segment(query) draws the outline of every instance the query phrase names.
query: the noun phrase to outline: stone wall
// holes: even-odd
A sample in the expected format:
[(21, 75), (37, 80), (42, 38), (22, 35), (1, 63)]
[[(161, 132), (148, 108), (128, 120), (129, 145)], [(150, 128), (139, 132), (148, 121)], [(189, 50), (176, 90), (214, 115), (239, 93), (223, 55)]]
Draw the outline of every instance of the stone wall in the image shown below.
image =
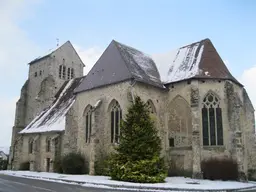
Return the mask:
[[(15, 144), (23, 141), (23, 136), (19, 137), (17, 133), (26, 127), (41, 111), (50, 106), (55, 99), (55, 96), (65, 81), (68, 79), (66, 74), (66, 78), (59, 78), (59, 65), (66, 65), (66, 73), (68, 67), (74, 68), (74, 77), (81, 77), (83, 74), (83, 68), (84, 66), (81, 60), (72, 46), (70, 42), (68, 42), (51, 54), (51, 55), (38, 60), (36, 63), (30, 64), (29, 69), (28, 79), (24, 85), (21, 91), (21, 95), (19, 100), (16, 105), (16, 109), (15, 122), (13, 129), (12, 136), (12, 141), (10, 149), (10, 156), (9, 169), (17, 168), (20, 163), (20, 156), (22, 157), (24, 147), (18, 146)], [(23, 153), (27, 154), (26, 152)]]
[[(46, 171), (46, 159), (50, 158), (51, 162), (58, 156), (71, 152), (81, 152), (89, 162), (90, 174), (95, 174), (95, 162), (111, 152), (116, 144), (111, 143), (111, 122), (110, 113), (112, 105), (116, 102), (120, 105), (124, 119), (128, 108), (136, 95), (141, 97), (143, 101), (147, 102), (151, 105), (152, 113), (155, 118), (157, 127), (162, 143), (162, 150), (161, 155), (166, 157), (167, 161), (175, 162), (176, 166), (182, 169), (193, 171), (194, 177), (200, 177), (201, 167), (200, 165), (201, 161), (212, 157), (231, 157), (236, 159), (239, 164), (240, 171), (245, 173), (254, 166), (256, 157), (255, 152), (255, 129), (254, 110), (248, 96), (245, 91), (241, 86), (226, 80), (189, 80), (168, 85), (166, 90), (141, 83), (128, 81), (86, 91), (78, 94), (74, 104), (66, 116), (66, 131), (59, 136), (56, 133), (30, 134), (21, 135), (17, 141), (15, 161), (19, 162), (30, 161), (32, 170)], [(202, 119), (202, 108), (204, 104), (204, 99), (207, 94), (211, 94), (217, 97), (222, 113), (223, 135), (224, 144), (220, 146), (203, 146)], [(86, 142), (85, 137), (85, 113), (89, 106), (92, 116), (92, 130), (90, 136), (90, 142)], [(59, 138), (58, 147), (51, 145), (51, 152), (46, 152), (46, 138)], [(28, 154), (28, 142), (32, 136), (35, 141), (35, 149), (33, 154)], [(46, 87), (53, 82), (50, 78), (45, 83), (41, 90), (46, 90)], [(22, 107), (27, 102), (20, 102)], [(16, 118), (16, 122), (21, 122), (23, 121)], [(53, 168), (51, 163), (50, 172)]]
[[(73, 137), (77, 137), (77, 150), (85, 155), (86, 159), (90, 162), (90, 171), (92, 175), (94, 173), (93, 166), (95, 159), (102, 154), (97, 154), (97, 152), (105, 153), (109, 153), (112, 149), (115, 144), (111, 144), (110, 123), (110, 115), (108, 106), (110, 105), (113, 100), (117, 100), (123, 111), (124, 115), (129, 104), (129, 102), (127, 99), (127, 91), (130, 85), (128, 82), (118, 84), (104, 87), (99, 89), (95, 89), (80, 93), (77, 96), (76, 101), (73, 106), (76, 110), (74, 111), (74, 115), (77, 120), (78, 125), (77, 129), (77, 134), (71, 135), (67, 135), (68, 138)], [(88, 105), (94, 106), (100, 99), (102, 103), (93, 111), (92, 116), (92, 126), (91, 142), (86, 144), (85, 137), (85, 119), (84, 112)], [(71, 138), (72, 142), (76, 139)], [(76, 131), (74, 130), (71, 132), (75, 133)], [(75, 143), (71, 145), (75, 145)], [(97, 143), (97, 145), (94, 144)]]
[[(164, 90), (140, 83), (125, 82), (83, 92), (78, 94), (77, 99), (73, 107), (75, 111), (72, 111), (73, 117), (72, 122), (77, 122), (77, 127), (73, 125), (74, 129), (68, 129), (72, 132), (66, 135), (67, 139), (73, 134), (73, 143), (69, 145), (74, 147), (77, 146), (77, 150), (82, 152), (93, 165), (96, 159), (104, 153), (110, 153), (115, 145), (110, 142), (110, 118), (109, 107), (114, 100), (118, 101), (122, 109), (124, 118), (128, 106), (132, 102), (132, 98), (136, 95), (140, 96), (145, 102), (150, 101), (154, 106), (156, 113), (156, 125), (159, 131), (159, 135), (162, 141), (162, 155), (166, 156), (168, 161), (175, 161), (180, 168), (188, 170), (192, 170), (196, 174), (200, 174), (201, 169), (200, 165), (201, 161), (213, 157), (233, 157), (232, 151), (235, 151), (235, 158), (240, 157), (240, 162), (245, 166), (246, 162), (242, 154), (239, 154), (234, 144), (234, 138), (238, 139), (240, 134), (234, 131), (234, 122), (230, 118), (231, 109), (230, 98), (227, 93), (227, 84), (230, 81), (212, 80), (195, 80), (191, 81), (186, 81), (168, 85), (168, 90)], [(202, 116), (201, 111), (203, 104), (203, 100), (207, 93), (215, 94), (219, 98), (222, 111), (224, 145), (220, 146), (203, 146), (202, 135)], [(103, 102), (94, 110), (93, 114), (92, 143), (85, 143), (85, 117), (83, 116), (85, 108), (89, 105), (94, 106), (99, 99)], [(243, 89), (239, 86), (232, 83), (234, 89), (233, 94), (236, 95), (237, 100), (243, 100)], [(170, 138), (174, 137), (174, 146), (170, 146)], [(244, 145), (242, 139), (240, 147)], [(238, 124), (244, 120), (239, 119)], [(89, 168), (93, 169), (92, 164)], [(91, 174), (95, 173), (92, 169)], [(251, 109), (249, 113), (253, 114)]]
[(251, 102), (245, 89), (243, 89), (243, 106), (241, 118), (242, 120), (242, 128), (244, 133), (243, 136), (244, 145), (245, 151), (244, 149), (245, 157), (245, 165), (247, 165), (247, 169), (254, 170), (256, 169), (256, 145), (255, 140), (255, 118), (254, 111), (255, 111)]
[[(63, 135), (62, 133), (45, 133), (43, 134), (24, 134), (23, 137), (22, 153), (20, 157), (20, 162), (30, 162), (30, 170), (33, 171), (42, 171), (46, 172), (48, 170), (47, 169), (46, 161), (48, 157), (50, 160), (50, 164), (49, 171), (52, 172), (53, 170), (53, 163), (56, 158), (59, 158), (62, 153), (61, 148), (62, 143)], [(33, 149), (31, 154), (29, 151), (29, 143), (32, 139), (33, 143)], [(47, 143), (48, 139), (50, 142), (50, 151), (47, 150)]]

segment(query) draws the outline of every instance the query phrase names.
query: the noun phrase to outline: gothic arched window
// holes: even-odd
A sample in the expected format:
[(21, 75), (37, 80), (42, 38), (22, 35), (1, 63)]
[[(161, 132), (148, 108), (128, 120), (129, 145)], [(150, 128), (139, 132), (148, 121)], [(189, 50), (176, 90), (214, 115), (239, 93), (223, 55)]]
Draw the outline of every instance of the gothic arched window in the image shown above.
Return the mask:
[(33, 138), (30, 138), (29, 141), (29, 152), (30, 154), (33, 153)]
[(84, 115), (85, 115), (85, 139), (86, 143), (90, 143), (90, 139), (92, 128), (92, 106), (90, 105), (86, 107)]
[(222, 115), (222, 111), (220, 107), (220, 100), (215, 94), (211, 92), (207, 94), (203, 100), (202, 117), (203, 137), (203, 145), (205, 146), (209, 146), (209, 145), (213, 146), (218, 145), (223, 145), (223, 134)]
[(51, 140), (52, 139), (48, 138), (46, 140), (46, 152), (50, 152), (51, 150)]
[(111, 143), (119, 143), (120, 131), (120, 124), (122, 117), (122, 111), (120, 106), (118, 102), (114, 100), (112, 103), (111, 112)]

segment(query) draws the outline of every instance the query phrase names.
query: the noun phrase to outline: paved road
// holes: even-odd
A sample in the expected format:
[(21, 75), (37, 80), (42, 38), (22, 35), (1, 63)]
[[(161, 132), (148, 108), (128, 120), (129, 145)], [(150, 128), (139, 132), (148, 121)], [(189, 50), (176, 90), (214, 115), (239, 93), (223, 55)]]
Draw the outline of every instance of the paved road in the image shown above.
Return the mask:
[(90, 188), (77, 185), (68, 184), (51, 182), (49, 181), (30, 179), (17, 177), (4, 175), (0, 175), (0, 192), (103, 192), (121, 192), (121, 191), (110, 189), (104, 189), (100, 188), (98, 189), (94, 188)]
[[(0, 174), (0, 192), (135, 192), (133, 191), (128, 191), (111, 189), (95, 188), (85, 187), (78, 185), (74, 185), (70, 184), (53, 182), (49, 181), (40, 180), (24, 178), (11, 176), (3, 175)], [(242, 190), (238, 192), (256, 192), (256, 187), (255, 189), (246, 190)]]

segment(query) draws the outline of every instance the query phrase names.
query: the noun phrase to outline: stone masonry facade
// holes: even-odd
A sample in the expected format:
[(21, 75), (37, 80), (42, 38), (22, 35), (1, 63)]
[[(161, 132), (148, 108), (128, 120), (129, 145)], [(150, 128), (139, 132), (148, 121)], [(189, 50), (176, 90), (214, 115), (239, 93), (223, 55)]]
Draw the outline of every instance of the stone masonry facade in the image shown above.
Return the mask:
[[(77, 55), (70, 49), (63, 48), (59, 54), (55, 54), (55, 58), (46, 58), (30, 66), (29, 78), (21, 90), (21, 97), (17, 103), (16, 110), (15, 124), (13, 128), (13, 133), (9, 169), (18, 169), (22, 162), (30, 161), (30, 170), (37, 171), (53, 171), (53, 162), (62, 155), (71, 152), (81, 152), (89, 162), (89, 170), (91, 175), (95, 174), (95, 164), (101, 157), (111, 153), (116, 143), (111, 142), (111, 108), (118, 103), (124, 118), (128, 108), (132, 103), (135, 96), (140, 96), (142, 100), (150, 104), (162, 144), (162, 154), (168, 163), (173, 163), (181, 169), (192, 171), (194, 177), (201, 177), (201, 161), (213, 157), (221, 158), (229, 157), (237, 160), (241, 172), (247, 174), (249, 169), (255, 169), (256, 156), (254, 108), (244, 88), (236, 82), (226, 79), (192, 79), (166, 84), (164, 89), (141, 82), (128, 80), (107, 85), (77, 93), (75, 102), (66, 114), (65, 130), (61, 132), (52, 132), (24, 134), (17, 133), (28, 125), (38, 113), (51, 104), (55, 95), (65, 81), (59, 78), (58, 67), (65, 62), (73, 65), (76, 77), (82, 77), (83, 64)], [(215, 98), (221, 114), (222, 136), (223, 144), (204, 145), (203, 121), (202, 110), (207, 102), (207, 98)], [(86, 142), (86, 115), (90, 108), (91, 120), (91, 131), (89, 135), (89, 142)], [(35, 78), (34, 72), (43, 70), (43, 77)]]

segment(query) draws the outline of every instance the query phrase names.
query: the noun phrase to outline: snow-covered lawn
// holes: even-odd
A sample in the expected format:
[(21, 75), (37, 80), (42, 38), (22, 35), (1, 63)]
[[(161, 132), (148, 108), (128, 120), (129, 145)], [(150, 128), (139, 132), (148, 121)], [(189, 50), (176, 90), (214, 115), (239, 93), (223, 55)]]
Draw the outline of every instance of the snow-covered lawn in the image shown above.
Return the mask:
[(90, 185), (90, 186), (94, 185), (98, 186), (115, 187), (131, 188), (158, 189), (196, 189), (209, 190), (213, 189), (217, 190), (236, 189), (256, 187), (256, 183), (246, 183), (231, 181), (218, 181), (202, 180), (180, 177), (166, 177), (165, 183), (149, 184), (145, 184), (126, 182), (115, 181), (110, 179), (110, 177), (102, 176), (78, 175), (69, 175), (53, 173), (40, 172), (20, 171), (0, 171), (0, 174), (10, 175), (22, 177), (32, 177), (38, 179), (45, 179), (54, 181), (67, 182), (77, 183), (85, 185)]

